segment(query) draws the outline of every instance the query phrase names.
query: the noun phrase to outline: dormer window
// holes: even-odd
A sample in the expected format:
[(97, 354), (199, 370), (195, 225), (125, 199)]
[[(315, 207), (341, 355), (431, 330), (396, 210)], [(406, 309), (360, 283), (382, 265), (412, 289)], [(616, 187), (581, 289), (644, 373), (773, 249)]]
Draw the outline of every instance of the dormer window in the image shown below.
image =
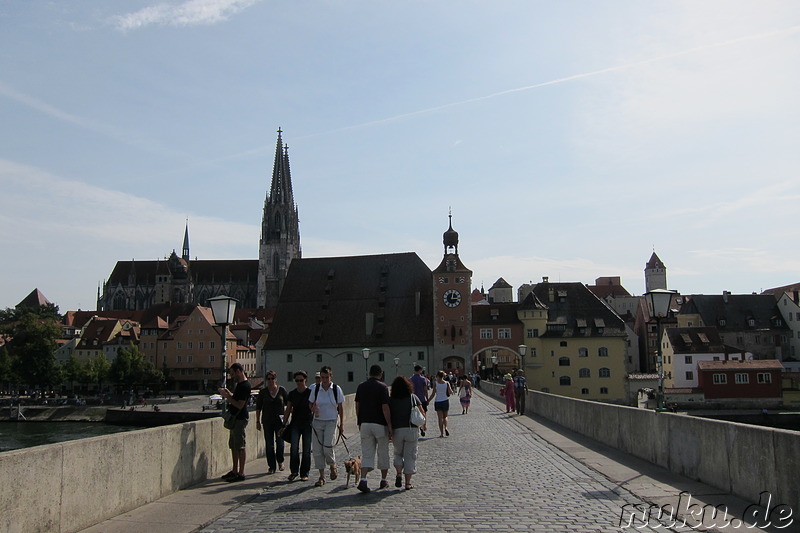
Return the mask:
[(748, 326), (753, 327), (755, 326), (755, 320), (753, 318), (749, 318), (747, 322), (748, 322)]
[(725, 327), (726, 325), (726, 321), (724, 318), (720, 318), (718, 321), (719, 326), (721, 327)]

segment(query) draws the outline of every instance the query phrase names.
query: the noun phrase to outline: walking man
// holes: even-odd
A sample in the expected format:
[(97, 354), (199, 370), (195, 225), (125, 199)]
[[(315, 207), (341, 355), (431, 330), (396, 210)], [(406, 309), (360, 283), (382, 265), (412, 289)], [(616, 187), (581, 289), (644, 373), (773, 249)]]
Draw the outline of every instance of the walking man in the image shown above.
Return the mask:
[(388, 443), (392, 436), (391, 415), (389, 405), (389, 396), (388, 387), (381, 380), (383, 372), (380, 366), (376, 364), (370, 368), (369, 378), (358, 386), (355, 397), (355, 404), (361, 441), (362, 454), (361, 478), (357, 486), (359, 490), (365, 493), (371, 492), (366, 479), (368, 473), (376, 467), (376, 452), (377, 454), (377, 467), (381, 472), (381, 481), (378, 487), (382, 489), (388, 487), (387, 475), (389, 467), (389, 454)]
[(522, 370), (518, 369), (514, 378), (514, 391), (516, 402), (516, 411), (518, 415), (524, 415), (525, 409), (525, 404), (527, 392), (527, 382)]
[(249, 419), (247, 406), (251, 393), (251, 386), (240, 363), (235, 363), (230, 366), (229, 372), (237, 383), (233, 392), (226, 388), (219, 388), (218, 392), (227, 400), (227, 411), (235, 417), (234, 425), (230, 430), (229, 441), (232, 457), (232, 470), (223, 476), (224, 481), (237, 482), (245, 480), (244, 469), (246, 461), (246, 429)]
[[(419, 365), (415, 365), (414, 370), (415, 374), (410, 379), (413, 387), (413, 391), (422, 405), (423, 410), (427, 413), (428, 403), (428, 379), (423, 374), (423, 368)], [(425, 437), (425, 430), (420, 427), (420, 432), (421, 436)]]
[(319, 471), (319, 478), (314, 486), (322, 486), (325, 482), (325, 468), (328, 464), (330, 468), (330, 479), (335, 480), (338, 476), (334, 447), (334, 441), (337, 424), (337, 418), (340, 435), (343, 431), (344, 418), (343, 409), (344, 395), (342, 389), (331, 381), (332, 377), (332, 369), (325, 365), (320, 371), (320, 384), (312, 386), (309, 398), (309, 405), (314, 417), (312, 423), (312, 450), (315, 466)]

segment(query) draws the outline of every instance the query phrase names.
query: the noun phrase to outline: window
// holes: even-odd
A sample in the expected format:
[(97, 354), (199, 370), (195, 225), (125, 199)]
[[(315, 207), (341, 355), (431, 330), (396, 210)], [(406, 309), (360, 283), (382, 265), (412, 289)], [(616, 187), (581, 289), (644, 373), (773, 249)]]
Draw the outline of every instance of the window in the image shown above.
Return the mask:
[(418, 351), (418, 359), (419, 361), (423, 361), (425, 357), (423, 351)]
[(209, 344), (209, 348), (211, 349), (215, 349), (215, 341), (210, 341)]
[(199, 349), (204, 349), (204, 343), (205, 342), (201, 341), (199, 343)]
[(590, 378), (590, 369), (586, 368), (581, 368), (579, 371), (579, 378)]
[(352, 371), (348, 371), (347, 376), (347, 381), (349, 382), (353, 382), (354, 380), (354, 372)]
[(753, 318), (749, 318), (747, 322), (749, 324), (747, 325), (751, 327), (755, 326), (755, 320)]
[(560, 347), (567, 347), (568, 344), (567, 341), (560, 341)]
[(178, 341), (177, 344), (177, 349), (182, 349), (182, 342)]
[(607, 357), (608, 355), (608, 348), (606, 347), (600, 347), (598, 351), (598, 355), (601, 357)]
[(292, 363), (293, 361), (293, 356), (290, 352), (289, 354), (286, 354), (286, 362), (288, 363)]
[(193, 349), (193, 341), (192, 343), (191, 341), (187, 343), (187, 348), (189, 349)]
[(600, 394), (608, 395), (608, 388), (606, 387), (601, 387), (600, 390)]
[(187, 361), (188, 363), (192, 363), (193, 361), (193, 355), (188, 355), (187, 357)]
[(182, 356), (178, 355), (177, 357), (176, 355), (176, 363), (181, 363), (182, 361)]
[(347, 353), (346, 356), (346, 361), (349, 362), (353, 362), (353, 354), (351, 353)]
[(749, 375), (746, 373), (736, 373), (735, 376), (735, 383), (738, 384), (749, 384)]
[(527, 331), (526, 333), (528, 338), (534, 338), (539, 336), (538, 329), (527, 329)]
[(498, 339), (510, 339), (511, 337), (511, 329), (509, 328), (498, 328)]
[(757, 383), (762, 384), (768, 384), (772, 382), (770, 373), (758, 373), (757, 376)]
[(579, 348), (579, 357), (588, 357), (588, 348), (584, 347), (580, 347), (582, 348)]
[(322, 354), (316, 354), (316, 361), (319, 363), (323, 362), (322, 361)]
[(563, 376), (559, 378), (559, 384), (562, 386), (567, 386), (571, 385), (571, 378), (567, 376)]
[(693, 371), (686, 371), (685, 374), (685, 379), (688, 380), (693, 380), (694, 378)]
[(726, 384), (727, 382), (727, 375), (725, 374), (720, 373), (717, 373), (713, 374), (712, 379), (714, 384)]
[(559, 366), (570, 366), (570, 361), (569, 357), (560, 357), (559, 360)]
[(480, 331), (480, 338), (483, 339), (491, 339), (493, 338), (492, 333), (492, 329), (490, 328), (481, 328)]
[(581, 394), (584, 395), (588, 395), (589, 393), (589, 389), (587, 388), (582, 388), (581, 390)]
[(212, 375), (212, 370), (208, 368), (204, 368), (203, 371), (203, 375), (208, 376)]
[(383, 352), (379, 352), (378, 357), (378, 361), (380, 362), (384, 362), (385, 358), (385, 354)]
[(294, 378), (293, 371), (287, 371), (287, 374), (286, 381), (290, 383), (293, 382)]
[(685, 364), (692, 364), (692, 356), (685, 356), (684, 360)]
[(213, 355), (209, 355), (209, 361), (210, 363), (214, 363), (215, 361), (215, 355), (211, 354)]
[(609, 368), (604, 367), (599, 369), (598, 373), (600, 378), (609, 378), (611, 374)]

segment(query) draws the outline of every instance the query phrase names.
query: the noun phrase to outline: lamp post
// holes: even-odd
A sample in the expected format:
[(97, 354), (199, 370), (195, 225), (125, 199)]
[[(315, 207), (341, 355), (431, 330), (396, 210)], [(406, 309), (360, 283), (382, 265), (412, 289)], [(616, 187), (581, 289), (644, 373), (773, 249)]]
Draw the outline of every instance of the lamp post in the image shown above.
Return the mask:
[(498, 358), (496, 349), (493, 349), (491, 359), (493, 364), (492, 373), (493, 380), (496, 380), (497, 374), (497, 362)]
[(657, 326), (657, 357), (658, 379), (658, 389), (657, 412), (664, 411), (664, 370), (662, 350), (662, 333), (661, 320), (668, 316), (671, 300), (676, 291), (672, 291), (664, 289), (655, 289), (645, 293), (646, 302), (652, 317), (655, 318)]
[(211, 307), (213, 317), (215, 324), (221, 328), (222, 368), (222, 377), (221, 384), (222, 388), (227, 388), (227, 351), (226, 347), (227, 335), (227, 327), (233, 323), (237, 300), (228, 296), (217, 296), (208, 300)]
[(365, 363), (365, 379), (369, 379), (368, 370), (368, 361), (370, 353), (370, 349), (368, 348), (364, 348), (362, 349), (362, 353)]
[(395, 375), (396, 377), (399, 375), (398, 370), (400, 359), (399, 357), (394, 357), (395, 371)]
[(526, 354), (527, 350), (527, 346), (523, 344), (522, 344), (518, 346), (518, 350), (520, 357), (520, 370), (522, 371), (523, 377), (525, 373), (524, 362), (524, 358)]

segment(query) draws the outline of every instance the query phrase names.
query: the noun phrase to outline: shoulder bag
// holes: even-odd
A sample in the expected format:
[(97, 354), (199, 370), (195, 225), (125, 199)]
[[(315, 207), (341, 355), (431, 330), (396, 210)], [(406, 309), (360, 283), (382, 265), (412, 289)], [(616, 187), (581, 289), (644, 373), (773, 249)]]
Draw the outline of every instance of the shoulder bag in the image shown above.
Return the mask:
[(426, 416), (422, 413), (418, 407), (419, 403), (417, 399), (415, 394), (411, 394), (411, 403), (412, 405), (410, 417), (410, 425), (419, 427), (425, 425), (426, 421)]

